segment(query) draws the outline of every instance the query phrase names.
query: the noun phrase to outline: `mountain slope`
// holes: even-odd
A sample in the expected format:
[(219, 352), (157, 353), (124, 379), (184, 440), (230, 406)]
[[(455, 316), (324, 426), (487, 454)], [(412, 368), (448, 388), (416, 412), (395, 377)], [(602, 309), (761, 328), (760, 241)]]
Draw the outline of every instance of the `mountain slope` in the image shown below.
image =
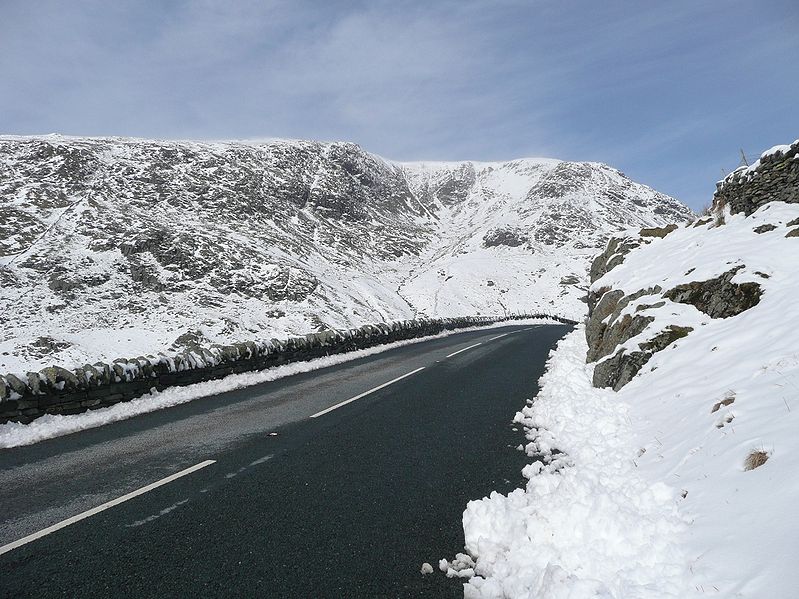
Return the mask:
[(683, 220), (691, 212), (676, 201), (634, 182), (605, 165), (530, 158), (503, 163), (393, 163), (363, 151), (356, 144), (291, 141), (204, 143), (48, 136), (36, 138), (0, 137), (0, 326), (0, 368), (14, 370), (166, 350), (193, 342), (208, 343), (283, 335), (425, 314), (429, 316), (546, 309), (578, 318), (583, 313), (588, 259), (613, 233), (626, 228)]

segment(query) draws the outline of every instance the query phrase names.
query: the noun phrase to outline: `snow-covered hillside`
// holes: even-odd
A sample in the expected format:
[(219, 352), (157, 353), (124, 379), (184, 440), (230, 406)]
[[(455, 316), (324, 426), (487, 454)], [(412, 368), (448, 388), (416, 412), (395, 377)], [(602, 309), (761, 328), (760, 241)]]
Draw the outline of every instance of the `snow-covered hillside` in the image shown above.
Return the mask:
[(203, 143), (47, 136), (38, 138), (0, 137), (0, 370), (15, 371), (178, 349), (192, 343), (225, 343), (425, 315), (491, 314), (518, 311), (550, 311), (578, 319), (583, 313), (588, 261), (611, 235), (622, 229), (683, 220), (692, 214), (686, 207), (601, 164), (526, 159), (503, 163), (393, 163), (363, 151), (356, 144), (291, 141)]
[[(751, 212), (732, 214), (717, 200), (717, 216), (648, 237), (632, 235), (613, 243), (594, 266), (591, 319), (564, 339), (552, 355), (537, 398), (515, 417), (527, 429), (527, 454), (540, 459), (526, 468), (527, 488), (469, 503), (463, 517), (468, 556), (442, 566), (451, 573), (477, 574), (466, 584), (466, 597), (558, 597), (649, 598), (732, 597), (755, 598), (796, 596), (799, 580), (795, 564), (799, 523), (796, 506), (799, 502), (799, 349), (794, 332), (799, 326), (797, 260), (799, 253), (799, 204), (771, 201)], [(776, 167), (799, 169), (791, 157)], [(765, 186), (775, 177), (758, 172)], [(744, 189), (743, 194), (754, 198), (758, 189)]]

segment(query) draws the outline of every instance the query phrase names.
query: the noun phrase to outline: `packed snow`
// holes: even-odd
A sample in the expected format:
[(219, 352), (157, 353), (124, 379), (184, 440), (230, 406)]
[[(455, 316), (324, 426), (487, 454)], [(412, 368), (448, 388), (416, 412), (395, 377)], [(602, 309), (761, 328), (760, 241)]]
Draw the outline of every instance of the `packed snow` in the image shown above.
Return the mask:
[[(767, 598), (796, 596), (799, 574), (794, 564), (799, 533), (799, 436), (799, 352), (793, 332), (799, 327), (797, 263), (798, 237), (785, 237), (796, 228), (799, 206), (773, 202), (749, 216), (726, 214), (726, 224), (685, 227), (631, 252), (621, 264), (593, 284), (631, 292), (660, 285), (664, 290), (682, 282), (707, 280), (742, 264), (733, 282), (757, 281), (764, 291), (759, 304), (726, 320), (710, 318), (691, 305), (671, 303), (647, 313), (656, 314), (650, 333), (672, 323), (693, 325), (694, 331), (653, 356), (636, 377), (618, 392), (591, 387), (592, 364), (585, 364), (587, 347), (582, 326), (563, 339), (551, 356), (538, 396), (515, 416), (525, 426), (529, 442), (524, 450), (535, 460), (524, 469), (527, 485), (505, 496), (498, 494), (468, 504), (463, 517), (467, 553), (474, 559), (473, 574), (464, 587), (467, 599), (534, 597), (627, 599), (713, 597)], [(457, 559), (444, 568), (457, 572), (465, 560)], [(755, 227), (771, 224), (776, 228), (756, 234)]]

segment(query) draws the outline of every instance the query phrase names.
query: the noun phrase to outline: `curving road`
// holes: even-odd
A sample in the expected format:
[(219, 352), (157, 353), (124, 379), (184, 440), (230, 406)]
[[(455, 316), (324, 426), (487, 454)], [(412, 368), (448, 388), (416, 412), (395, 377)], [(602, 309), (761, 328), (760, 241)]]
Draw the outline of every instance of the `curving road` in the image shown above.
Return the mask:
[[(462, 597), (461, 584), (438, 573), (422, 577), (420, 564), (452, 556), (464, 546), (460, 519), (466, 502), (495, 490), (506, 492), (523, 484), (524, 454), (514, 448), (525, 440), (511, 423), (514, 413), (534, 394), (549, 351), (570, 326), (513, 326), (460, 333), (403, 347), (324, 369), (211, 397), (46, 442), (0, 452), (0, 597), (355, 597)], [(29, 537), (49, 528), (57, 529), (36, 539)]]

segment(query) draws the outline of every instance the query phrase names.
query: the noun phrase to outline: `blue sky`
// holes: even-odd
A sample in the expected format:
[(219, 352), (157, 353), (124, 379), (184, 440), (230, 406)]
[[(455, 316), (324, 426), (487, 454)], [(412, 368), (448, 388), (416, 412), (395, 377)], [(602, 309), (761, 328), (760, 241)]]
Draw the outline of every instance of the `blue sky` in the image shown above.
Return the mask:
[(799, 4), (796, 0), (662, 1), (417, 1), (321, 2), (292, 1), (0, 0), (0, 134), (130, 135), (143, 137), (213, 139), (281, 137), (356, 141), (369, 151), (397, 160), (496, 160), (527, 156), (603, 161), (697, 209), (709, 201), (722, 170), (737, 167), (739, 147), (751, 155), (799, 137)]

